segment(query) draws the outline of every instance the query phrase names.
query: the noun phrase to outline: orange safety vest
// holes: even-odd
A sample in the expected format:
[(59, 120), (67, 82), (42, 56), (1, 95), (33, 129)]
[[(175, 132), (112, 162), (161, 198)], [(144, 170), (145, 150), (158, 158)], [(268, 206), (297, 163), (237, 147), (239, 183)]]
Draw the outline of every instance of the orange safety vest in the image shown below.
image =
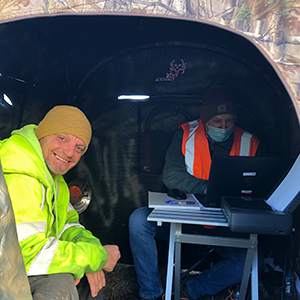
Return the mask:
[[(183, 129), (182, 152), (185, 157), (186, 168), (189, 173), (197, 178), (208, 180), (211, 163), (211, 158), (209, 149), (209, 145), (202, 120), (199, 119), (194, 121), (188, 122), (181, 125)], [(234, 126), (234, 141), (230, 152), (230, 156), (255, 156), (260, 140), (254, 135), (238, 127)]]

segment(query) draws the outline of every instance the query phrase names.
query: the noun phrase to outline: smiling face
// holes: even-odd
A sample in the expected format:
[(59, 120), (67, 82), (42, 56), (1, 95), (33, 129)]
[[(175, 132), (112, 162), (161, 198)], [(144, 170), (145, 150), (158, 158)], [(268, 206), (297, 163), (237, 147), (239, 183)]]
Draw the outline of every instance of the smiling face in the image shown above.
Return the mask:
[(44, 137), (39, 140), (42, 150), (44, 159), (49, 170), (52, 176), (60, 175), (64, 175), (66, 173), (78, 163), (81, 157), (84, 152), (86, 147), (83, 141), (75, 136), (68, 134), (55, 134)]

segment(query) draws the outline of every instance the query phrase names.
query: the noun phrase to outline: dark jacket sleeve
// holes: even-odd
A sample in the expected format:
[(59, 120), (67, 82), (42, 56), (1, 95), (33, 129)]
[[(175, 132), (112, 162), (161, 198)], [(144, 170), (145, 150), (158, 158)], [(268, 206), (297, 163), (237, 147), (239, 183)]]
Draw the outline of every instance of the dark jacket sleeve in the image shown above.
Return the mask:
[(266, 155), (265, 151), (261, 142), (260, 142), (257, 149), (255, 156), (258, 157), (265, 157)]
[(172, 189), (177, 188), (187, 193), (192, 194), (199, 194), (203, 195), (204, 191), (207, 187), (208, 182), (207, 180), (199, 179), (191, 175), (187, 172), (185, 162), (185, 158), (183, 154), (181, 149), (182, 145), (183, 131), (180, 127), (176, 132), (174, 136), (171, 144), (166, 154), (165, 159), (165, 163), (162, 175), (162, 180), (168, 189)]

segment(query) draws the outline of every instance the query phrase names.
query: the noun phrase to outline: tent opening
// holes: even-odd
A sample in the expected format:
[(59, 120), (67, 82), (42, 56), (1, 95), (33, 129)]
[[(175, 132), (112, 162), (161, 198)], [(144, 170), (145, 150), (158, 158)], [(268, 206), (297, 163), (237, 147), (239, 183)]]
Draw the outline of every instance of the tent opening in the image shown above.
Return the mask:
[[(287, 89), (271, 63), (254, 44), (240, 34), (210, 24), (178, 19), (140, 16), (94, 15), (69, 16), (63, 15), (52, 17), (37, 17), (0, 24), (0, 131), (1, 139), (8, 137), (11, 131), (29, 123), (38, 123), (47, 111), (55, 105), (66, 104), (77, 106), (85, 112), (92, 124), (93, 130), (93, 139), (88, 151), (77, 166), (64, 177), (69, 182), (76, 178), (83, 178), (91, 185), (93, 196), (90, 205), (80, 216), (81, 223), (106, 244), (119, 244), (122, 254), (122, 262), (132, 264), (128, 240), (128, 218), (135, 208), (147, 205), (147, 191), (167, 191), (161, 180), (165, 153), (178, 126), (189, 120), (197, 119), (204, 91), (212, 85), (227, 85), (234, 91), (239, 109), (237, 125), (257, 135), (262, 142), (268, 156), (297, 158), (300, 147), (300, 131), (297, 113)], [(279, 264), (283, 264), (286, 257), (281, 254), (287, 252), (287, 237), (261, 237), (266, 253), (272, 250)], [(144, 101), (117, 99), (122, 95), (145, 95), (150, 97)], [(293, 259), (299, 258), (298, 252)], [(272, 244), (274, 249), (267, 248)], [(297, 236), (297, 246), (300, 240)]]

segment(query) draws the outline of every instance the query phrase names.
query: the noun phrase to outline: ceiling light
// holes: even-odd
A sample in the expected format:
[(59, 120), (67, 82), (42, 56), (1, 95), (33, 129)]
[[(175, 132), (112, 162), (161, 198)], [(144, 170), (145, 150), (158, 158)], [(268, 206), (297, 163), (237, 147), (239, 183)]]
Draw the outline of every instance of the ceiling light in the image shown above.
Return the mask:
[(146, 101), (151, 97), (147, 95), (120, 95), (119, 97), (118, 95), (118, 100), (122, 100), (139, 101)]

